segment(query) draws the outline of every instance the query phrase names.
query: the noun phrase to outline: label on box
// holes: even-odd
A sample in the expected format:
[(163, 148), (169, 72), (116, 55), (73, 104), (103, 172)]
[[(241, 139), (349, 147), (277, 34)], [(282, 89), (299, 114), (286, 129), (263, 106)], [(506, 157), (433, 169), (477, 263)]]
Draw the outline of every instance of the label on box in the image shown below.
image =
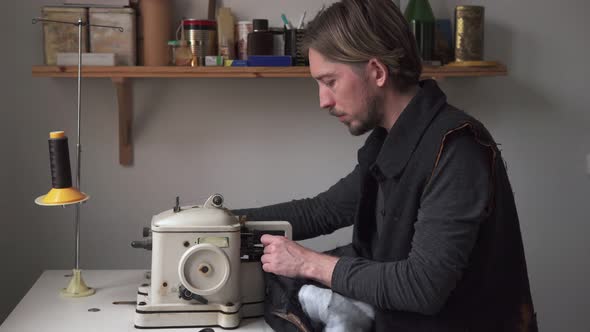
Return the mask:
[(232, 67), (244, 67), (248, 66), (247, 60), (233, 60), (232, 63)]
[[(82, 53), (82, 64), (86, 66), (116, 66), (115, 54), (111, 53)], [(59, 66), (74, 66), (78, 64), (79, 57), (77, 53), (57, 53), (57, 59), (56, 64)]]
[(205, 59), (205, 65), (208, 66), (223, 66), (224, 62), (224, 58), (221, 56), (206, 56)]

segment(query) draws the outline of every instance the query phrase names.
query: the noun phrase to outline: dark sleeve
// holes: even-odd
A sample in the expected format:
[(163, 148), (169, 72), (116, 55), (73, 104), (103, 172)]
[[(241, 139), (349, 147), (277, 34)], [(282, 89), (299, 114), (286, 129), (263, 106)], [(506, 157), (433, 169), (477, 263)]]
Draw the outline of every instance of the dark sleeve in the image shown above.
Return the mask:
[(267, 221), (280, 220), (289, 221), (293, 228), (293, 240), (301, 240), (331, 233), (340, 228), (352, 225), (357, 204), (360, 194), (360, 180), (359, 167), (357, 166), (353, 171), (326, 191), (313, 198), (308, 198), (257, 208), (233, 210), (235, 215), (246, 215), (248, 220)]
[(341, 294), (373, 305), (380, 309), (416, 312), (429, 315), (435, 314), (441, 310), (451, 292), (455, 287), (468, 263), (470, 253), (476, 241), (480, 224), (487, 216), (491, 182), (490, 149), (478, 143), (471, 135), (462, 134), (448, 138), (440, 160), (429, 183), (423, 193), (412, 240), (412, 248), (406, 260), (392, 262), (376, 262), (362, 258), (342, 257), (337, 263), (332, 278), (332, 289)]

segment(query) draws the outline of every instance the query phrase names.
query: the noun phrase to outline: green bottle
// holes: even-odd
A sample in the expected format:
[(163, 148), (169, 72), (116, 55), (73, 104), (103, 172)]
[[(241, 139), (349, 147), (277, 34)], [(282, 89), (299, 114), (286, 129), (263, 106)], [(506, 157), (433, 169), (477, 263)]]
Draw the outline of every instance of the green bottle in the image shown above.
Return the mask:
[(410, 0), (406, 8), (404, 15), (409, 24), (411, 29), (415, 36), (419, 52), (423, 61), (430, 61), (434, 60), (433, 57), (435, 41), (435, 18), (431, 7), (428, 0)]

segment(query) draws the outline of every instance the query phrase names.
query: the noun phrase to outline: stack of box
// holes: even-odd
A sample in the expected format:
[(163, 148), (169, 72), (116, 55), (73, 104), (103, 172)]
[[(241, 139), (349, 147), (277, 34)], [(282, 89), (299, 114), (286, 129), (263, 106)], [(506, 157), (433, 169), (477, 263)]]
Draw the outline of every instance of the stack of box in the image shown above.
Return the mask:
[[(79, 19), (92, 25), (98, 25), (115, 26), (123, 28), (123, 32), (117, 29), (89, 26), (84, 26), (82, 30), (82, 50), (83, 54), (82, 61), (85, 65), (115, 65), (132, 66), (136, 64), (136, 18), (134, 9), (128, 7), (130, 4), (129, 0), (65, 0), (65, 4), (61, 6), (45, 6), (42, 10), (42, 15), (45, 19), (75, 23)], [(45, 65), (76, 65), (78, 61), (77, 53), (78, 49), (78, 27), (74, 25), (44, 22), (44, 37)]]

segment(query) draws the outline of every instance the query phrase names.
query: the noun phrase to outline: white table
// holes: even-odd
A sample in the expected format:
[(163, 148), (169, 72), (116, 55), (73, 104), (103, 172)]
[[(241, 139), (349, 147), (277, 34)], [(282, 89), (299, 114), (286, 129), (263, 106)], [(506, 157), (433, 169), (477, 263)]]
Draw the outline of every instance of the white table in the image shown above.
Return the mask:
[[(131, 331), (135, 332), (148, 331), (174, 331), (178, 332), (199, 331), (201, 328), (167, 329), (148, 330), (136, 329), (133, 324), (135, 309), (135, 304), (112, 304), (116, 301), (128, 301), (135, 302), (139, 285), (146, 282), (145, 275), (146, 270), (83, 270), (82, 275), (87, 285), (96, 289), (96, 295), (82, 298), (65, 298), (60, 295), (60, 290), (66, 287), (70, 279), (71, 270), (48, 270), (43, 273), (34, 285), (0, 327), (0, 332), (57, 331), (61, 332), (74, 331), (78, 332), (105, 331)], [(262, 318), (241, 320), (240, 328), (231, 331), (269, 332), (273, 331)], [(221, 328), (214, 328), (215, 332), (228, 331)], [(101, 309), (95, 312), (88, 310), (94, 308)]]

